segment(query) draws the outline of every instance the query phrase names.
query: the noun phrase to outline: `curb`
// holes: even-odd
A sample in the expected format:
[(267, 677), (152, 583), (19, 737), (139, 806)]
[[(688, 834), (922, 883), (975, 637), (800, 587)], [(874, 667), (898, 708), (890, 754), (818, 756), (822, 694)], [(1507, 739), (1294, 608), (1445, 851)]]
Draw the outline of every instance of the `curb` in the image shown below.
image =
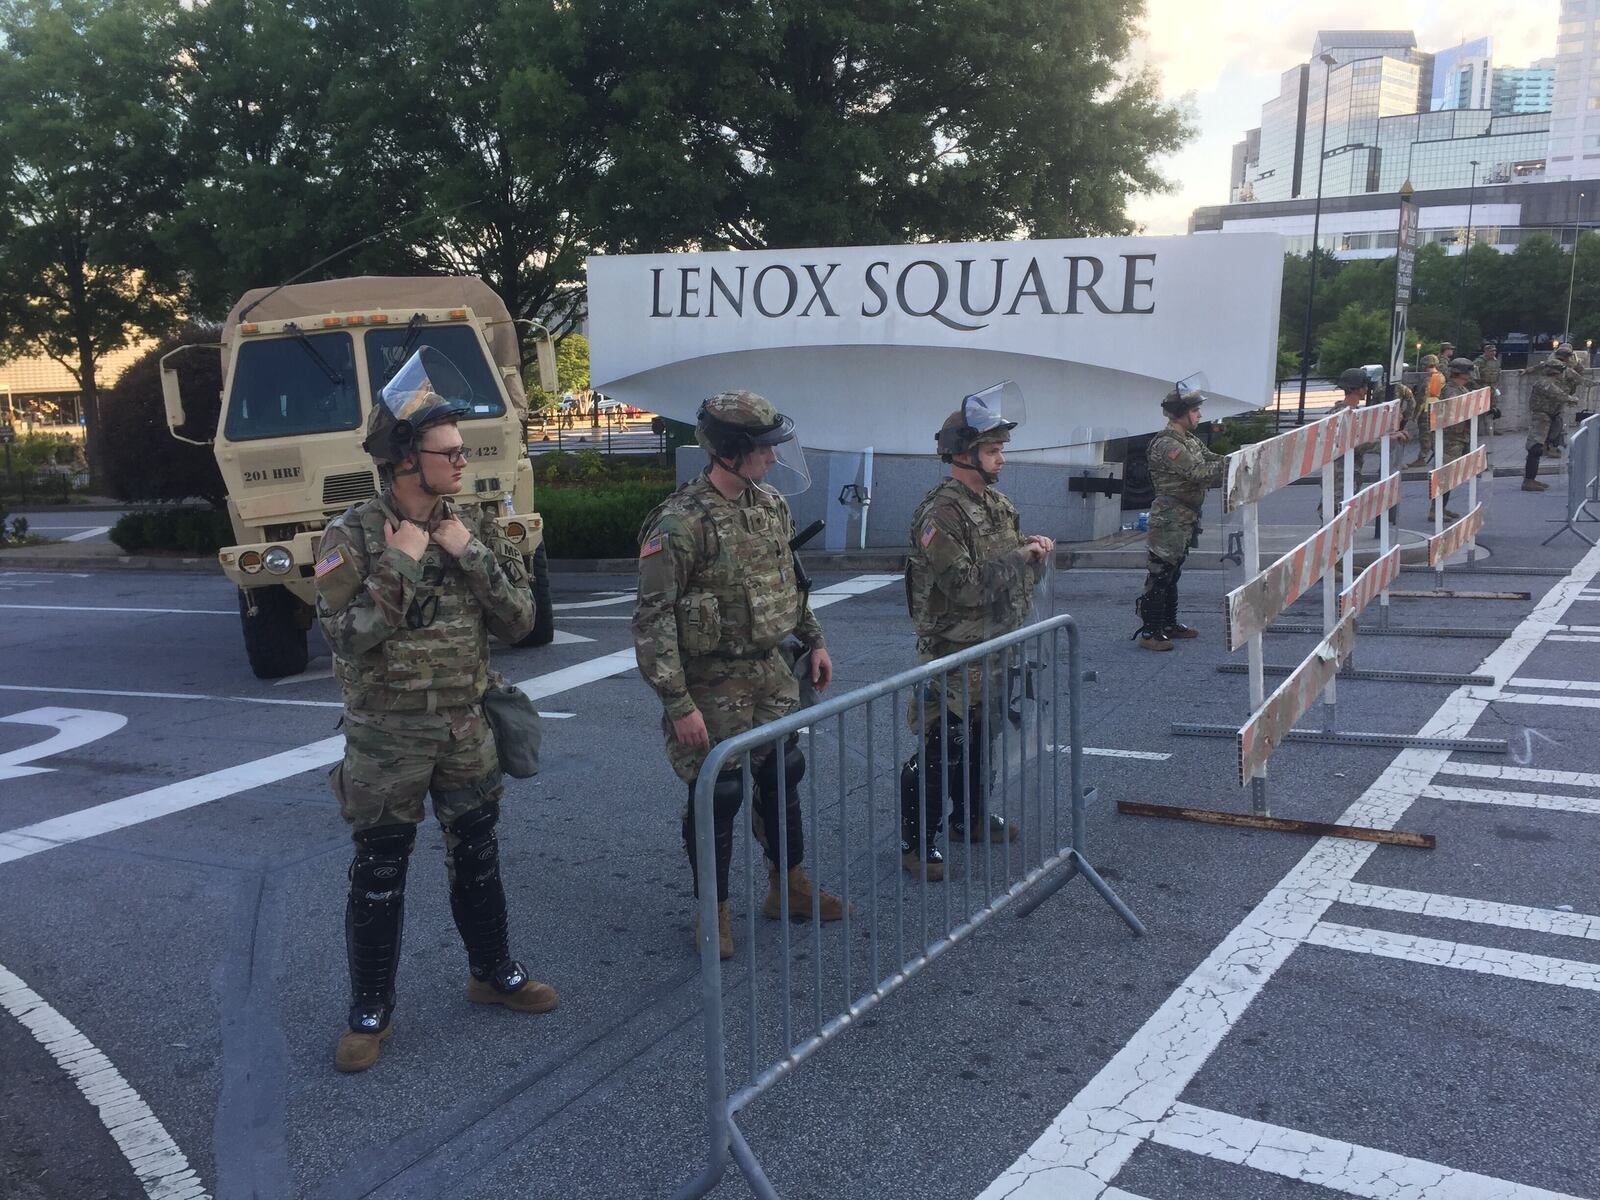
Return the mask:
[(135, 504), (99, 503), (70, 504), (66, 505), (54, 504), (28, 504), (21, 501), (17, 501), (21, 508), (31, 513), (99, 513), (114, 512), (121, 513), (151, 508), (152, 506)]
[(222, 575), (220, 566), (215, 558), (171, 558), (154, 556), (88, 555), (79, 557), (59, 555), (40, 555), (13, 552), (0, 554), (0, 567), (8, 569), (30, 569), (44, 571), (123, 570), (142, 570)]

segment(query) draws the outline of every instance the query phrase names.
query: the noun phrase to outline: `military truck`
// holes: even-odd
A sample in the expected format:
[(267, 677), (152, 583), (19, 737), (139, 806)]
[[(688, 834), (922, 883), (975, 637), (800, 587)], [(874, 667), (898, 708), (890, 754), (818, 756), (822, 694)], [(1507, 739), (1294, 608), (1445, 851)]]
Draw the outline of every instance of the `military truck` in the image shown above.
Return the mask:
[[(237, 587), (245, 650), (256, 677), (278, 678), (303, 672), (308, 660), (307, 634), (315, 615), (314, 565), (323, 528), (347, 508), (376, 494), (380, 485), (374, 465), (361, 448), (373, 397), (414, 351), (430, 346), (449, 357), (470, 385), (472, 413), (459, 424), (468, 456), (459, 503), (489, 511), (526, 558), (537, 614), (534, 630), (520, 645), (547, 645), (555, 636), (541, 517), (533, 508), (533, 473), (526, 449), (526, 402), (519, 349), (521, 326), (533, 326), (542, 387), (555, 391), (555, 359), (548, 332), (531, 322), (513, 321), (498, 295), (478, 278), (356, 277), (249, 291), (232, 308), (217, 346), (184, 346), (162, 357), (161, 375), (168, 430), (181, 441), (214, 445), (236, 543), (218, 551), (222, 570)], [(217, 429), (205, 442), (190, 436), (175, 361), (183, 353), (215, 349), (222, 355), (222, 403)]]

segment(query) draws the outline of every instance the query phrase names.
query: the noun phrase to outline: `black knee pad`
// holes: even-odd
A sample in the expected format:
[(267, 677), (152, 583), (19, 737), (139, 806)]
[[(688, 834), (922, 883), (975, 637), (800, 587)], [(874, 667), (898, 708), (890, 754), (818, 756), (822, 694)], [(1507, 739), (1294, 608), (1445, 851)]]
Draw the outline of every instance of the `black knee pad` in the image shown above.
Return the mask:
[(743, 792), (742, 773), (725, 773), (718, 775), (713, 787), (713, 809), (715, 817), (725, 825), (730, 825), (743, 804)]
[(462, 815), (449, 824), (448, 831), (458, 840), (452, 852), (458, 885), (470, 884), (498, 871), (498, 845), (495, 830), (498, 819), (498, 803), (486, 803)]
[[(791, 734), (781, 749), (785, 773), (784, 782), (788, 791), (793, 793), (804, 776), (807, 764), (803, 753), (798, 746), (799, 738), (797, 734)], [(778, 786), (778, 747), (774, 749), (756, 769), (754, 781), (756, 785), (769, 790), (776, 794)]]
[(409, 859), (415, 841), (416, 827), (411, 824), (388, 824), (357, 831), (352, 836), (356, 849), (348, 871), (353, 896), (380, 903), (403, 892)]

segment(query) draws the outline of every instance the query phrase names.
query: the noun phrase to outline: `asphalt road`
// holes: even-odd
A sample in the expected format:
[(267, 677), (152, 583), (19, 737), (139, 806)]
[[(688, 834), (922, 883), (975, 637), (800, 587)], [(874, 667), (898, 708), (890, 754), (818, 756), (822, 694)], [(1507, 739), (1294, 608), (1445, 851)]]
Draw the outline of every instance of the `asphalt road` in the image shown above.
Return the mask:
[[(1515, 628), (1512, 638), (1374, 637), (1358, 642), (1358, 666), (1493, 673), (1495, 687), (1341, 682), (1339, 728), (1508, 739), (1508, 756), (1291, 743), (1271, 760), (1270, 796), (1277, 815), (1389, 825), (1436, 834), (1431, 852), (1117, 816), (1115, 799), (1247, 810), (1232, 741), (1173, 737), (1172, 721), (1242, 722), (1247, 681), (1221, 673), (1220, 606), (1238, 571), (1186, 571), (1183, 608), (1204, 637), (1164, 656), (1130, 642), (1136, 571), (1074, 571), (1056, 578), (1056, 604), (1080, 618), (1089, 668), (1085, 730), (1090, 757), (1089, 856), (1149, 927), (1138, 939), (1078, 880), (1024, 920), (1004, 915), (932, 964), (740, 1116), (740, 1126), (784, 1197), (1138, 1197), (1161, 1200), (1367, 1196), (1600, 1196), (1600, 1131), (1593, 1119), (1600, 954), (1598, 706), (1600, 687), (1600, 556), (1567, 536), (1541, 549), (1558, 496), (1499, 489), (1485, 538), (1497, 566), (1563, 568), (1569, 577), (1450, 574), (1451, 588), (1529, 591), (1530, 600), (1395, 599), (1395, 625)], [(0, 574), (0, 1129), (0, 1194), (9, 1198), (669, 1196), (704, 1155), (704, 1059), (688, 880), (676, 829), (682, 794), (662, 755), (656, 703), (625, 660), (629, 578), (557, 578), (559, 645), (495, 654), (500, 670), (533, 686), (548, 720), (543, 774), (510, 784), (501, 831), (516, 953), (563, 997), (548, 1017), (471, 1009), (462, 995), (466, 966), (447, 911), (439, 831), (425, 826), (413, 861), (396, 1031), (373, 1072), (345, 1078), (331, 1068), (345, 1003), (341, 918), (349, 844), (323, 777), (339, 748), (337, 696), (320, 643), (304, 677), (258, 682), (244, 664), (233, 592), (220, 578), (158, 573)], [(913, 661), (897, 579), (819, 577), (841, 689), (869, 684)], [(776, 932), (764, 921), (727, 976), (742, 988), (752, 956), (769, 999)], [(1315, 489), (1293, 488), (1272, 504), (1266, 520), (1308, 524)], [(817, 948), (797, 931), (799, 1011), (810, 1020), (809, 954), (837, 949), (835, 931)], [(1269, 661), (1297, 662), (1315, 640), (1269, 633)], [(894, 878), (890, 822), (879, 819), (881, 875), (851, 869), (853, 881)], [(823, 881), (838, 887), (839, 858), (825, 840), (812, 857)], [(837, 746), (823, 729), (812, 768), (828, 780)], [(716, 1196), (751, 1194), (733, 1170)]]

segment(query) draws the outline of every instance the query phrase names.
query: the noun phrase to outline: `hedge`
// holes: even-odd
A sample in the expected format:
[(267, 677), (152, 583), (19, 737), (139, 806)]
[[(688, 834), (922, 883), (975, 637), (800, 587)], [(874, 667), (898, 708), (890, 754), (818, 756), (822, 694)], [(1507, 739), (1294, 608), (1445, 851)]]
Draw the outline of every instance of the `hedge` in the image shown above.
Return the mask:
[(674, 490), (667, 484), (631, 483), (592, 488), (542, 488), (536, 493), (536, 507), (543, 518), (546, 552), (551, 559), (613, 558), (635, 558), (638, 552), (637, 532), (648, 513)]
[(150, 551), (179, 552), (196, 556), (214, 554), (222, 547), (234, 543), (234, 533), (226, 511), (197, 508), (164, 508), (124, 514), (109, 531), (109, 539), (129, 554)]

